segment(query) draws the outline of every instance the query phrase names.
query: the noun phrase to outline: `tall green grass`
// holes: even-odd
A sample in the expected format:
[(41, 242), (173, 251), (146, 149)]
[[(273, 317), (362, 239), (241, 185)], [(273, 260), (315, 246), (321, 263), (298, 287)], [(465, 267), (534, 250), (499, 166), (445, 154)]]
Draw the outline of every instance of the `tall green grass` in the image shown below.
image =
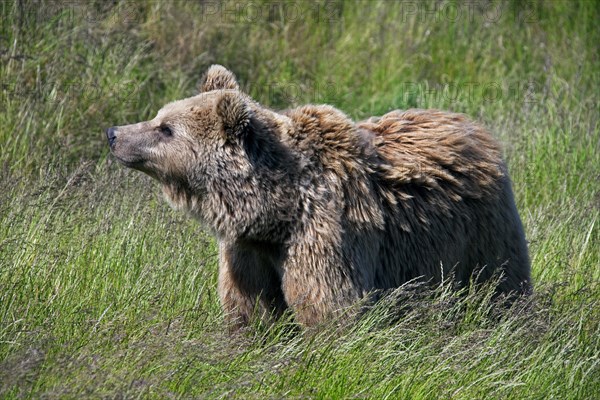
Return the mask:
[[(0, 2), (0, 396), (4, 398), (156, 397), (245, 398), (429, 398), (592, 399), (600, 397), (600, 102), (599, 7), (597, 2), (294, 2), (102, 2)], [(115, 164), (105, 144), (102, 128), (149, 119), (164, 103), (194, 94), (201, 74), (214, 61), (234, 70), (245, 90), (264, 105), (279, 109), (309, 102), (333, 104), (358, 120), (396, 108), (433, 107), (466, 113), (485, 123), (504, 146), (519, 208), (530, 244), (536, 294), (526, 303), (500, 313), (484, 290), (458, 296), (443, 285), (431, 294), (400, 290), (402, 311), (383, 302), (353, 325), (338, 320), (315, 330), (291, 333), (288, 318), (273, 327), (254, 327), (242, 335), (227, 335), (216, 294), (216, 251), (213, 240), (196, 223), (166, 207), (153, 180)]]

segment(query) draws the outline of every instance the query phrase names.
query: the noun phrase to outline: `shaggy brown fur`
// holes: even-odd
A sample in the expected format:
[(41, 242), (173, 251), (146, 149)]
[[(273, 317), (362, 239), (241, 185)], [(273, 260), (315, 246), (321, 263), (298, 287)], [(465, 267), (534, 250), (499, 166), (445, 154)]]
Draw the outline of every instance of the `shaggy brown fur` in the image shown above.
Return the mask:
[(394, 111), (356, 124), (334, 107), (308, 105), (278, 114), (258, 104), (241, 92), (233, 74), (221, 66), (212, 66), (204, 77), (200, 95), (166, 105), (153, 120), (108, 130), (112, 153), (125, 165), (144, 171), (162, 183), (165, 195), (174, 207), (185, 210), (208, 226), (218, 238), (220, 259), (219, 292), (226, 315), (235, 326), (247, 325), (253, 317), (268, 319), (291, 307), (300, 323), (314, 325), (373, 292), (393, 288), (417, 278), (437, 282), (451, 274), (460, 285), (468, 284), (474, 275), (481, 281), (501, 271), (503, 277), (497, 292), (522, 294), (530, 290), (529, 262), (523, 230), (513, 199), (510, 181), (497, 144), (484, 129), (459, 114), (422, 110)]

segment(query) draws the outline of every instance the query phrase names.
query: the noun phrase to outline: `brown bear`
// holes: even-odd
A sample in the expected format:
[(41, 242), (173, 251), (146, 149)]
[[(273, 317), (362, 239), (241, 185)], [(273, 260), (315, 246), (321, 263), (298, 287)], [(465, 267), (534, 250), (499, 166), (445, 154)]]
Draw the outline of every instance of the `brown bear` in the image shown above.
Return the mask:
[(451, 275), (460, 286), (500, 275), (497, 293), (519, 295), (530, 291), (530, 266), (523, 228), (513, 199), (511, 184), (499, 147), (486, 130), (459, 114), (430, 110), (395, 111), (356, 124), (334, 106), (308, 105), (278, 113), (258, 104), (241, 91), (232, 72), (216, 64), (206, 72), (199, 95), (165, 105), (151, 121), (110, 128), (106, 132), (111, 151), (123, 165), (145, 172), (160, 182), (168, 202), (203, 222), (217, 237), (219, 248), (219, 295), (227, 318), (236, 328), (249, 324), (254, 318), (271, 319), (291, 308), (298, 322), (311, 327), (374, 292), (396, 288), (410, 280), (440, 281)]

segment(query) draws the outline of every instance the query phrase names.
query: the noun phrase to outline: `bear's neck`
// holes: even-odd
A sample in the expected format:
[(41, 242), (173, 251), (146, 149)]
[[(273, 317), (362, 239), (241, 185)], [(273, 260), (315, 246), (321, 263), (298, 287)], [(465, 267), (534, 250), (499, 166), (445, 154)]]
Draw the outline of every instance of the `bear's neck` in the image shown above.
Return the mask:
[(170, 205), (175, 209), (187, 212), (191, 214), (196, 214), (199, 212), (200, 202), (198, 196), (193, 193), (188, 186), (181, 182), (170, 182), (168, 183), (163, 183), (162, 187), (163, 193)]

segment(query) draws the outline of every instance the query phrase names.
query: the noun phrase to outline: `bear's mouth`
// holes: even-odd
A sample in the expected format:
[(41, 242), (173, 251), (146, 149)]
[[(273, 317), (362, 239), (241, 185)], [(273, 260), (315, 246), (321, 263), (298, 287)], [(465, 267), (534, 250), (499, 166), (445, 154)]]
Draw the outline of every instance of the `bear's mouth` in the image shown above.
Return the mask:
[(116, 154), (112, 148), (111, 152), (118, 162), (123, 165), (129, 168), (141, 171), (142, 172), (149, 173), (149, 168), (148, 170), (146, 160), (136, 157), (121, 157)]
[(123, 165), (127, 167), (141, 172), (146, 174), (152, 178), (156, 180), (160, 181), (159, 177), (154, 169), (151, 168), (146, 160), (125, 160), (117, 158), (117, 160)]

